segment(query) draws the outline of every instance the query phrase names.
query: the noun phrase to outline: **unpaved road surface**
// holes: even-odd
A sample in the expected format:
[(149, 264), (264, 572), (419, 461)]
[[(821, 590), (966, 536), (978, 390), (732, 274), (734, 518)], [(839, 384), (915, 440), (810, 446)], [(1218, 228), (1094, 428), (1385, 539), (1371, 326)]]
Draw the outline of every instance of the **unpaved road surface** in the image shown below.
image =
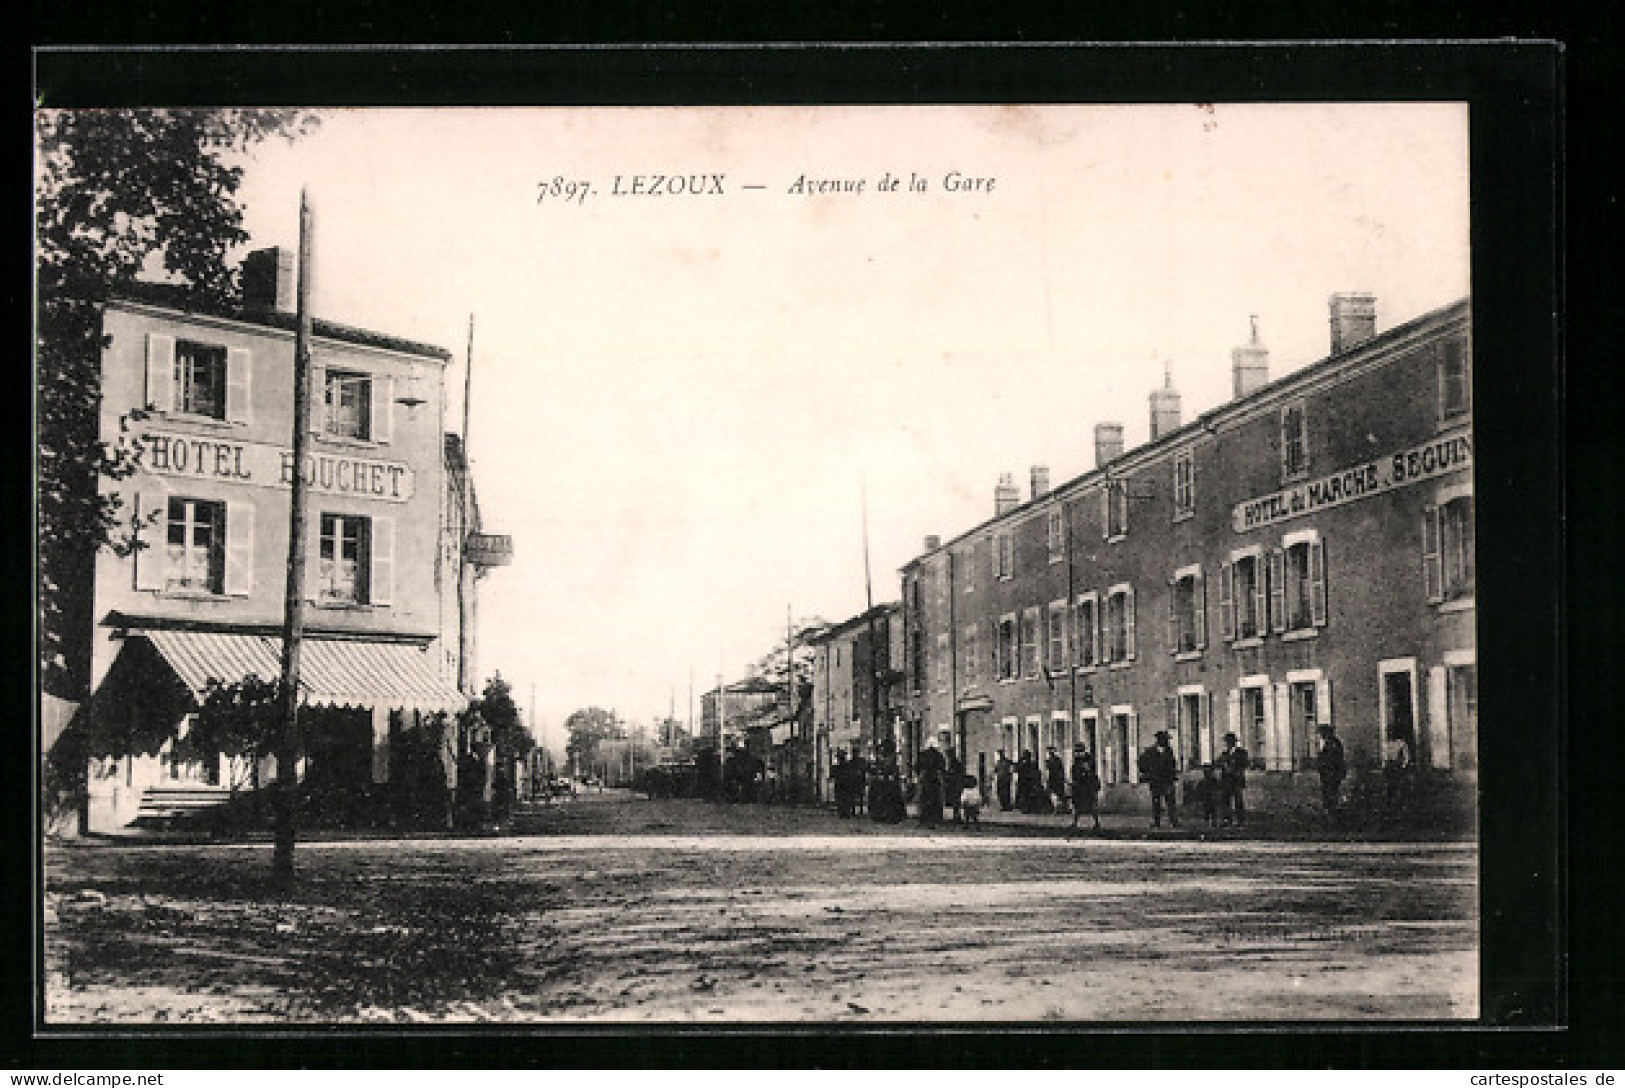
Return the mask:
[(54, 845), (46, 852), (46, 1017), (48, 1024), (264, 1022), (1075, 1022), (1474, 1018), (1477, 1014), (1477, 852), (1465, 844), (1074, 838), (992, 831), (894, 829), (812, 813), (604, 796), (544, 817), (540, 834), (505, 838), (301, 843), (297, 887), (283, 894), (270, 887), (268, 845)]

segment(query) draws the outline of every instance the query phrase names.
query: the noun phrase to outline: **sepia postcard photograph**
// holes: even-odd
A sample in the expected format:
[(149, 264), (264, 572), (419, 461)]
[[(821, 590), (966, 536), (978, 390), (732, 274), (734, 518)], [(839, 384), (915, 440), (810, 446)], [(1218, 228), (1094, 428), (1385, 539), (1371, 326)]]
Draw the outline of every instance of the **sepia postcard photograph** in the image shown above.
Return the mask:
[(1467, 101), (1352, 101), (879, 104), (53, 107), (35, 110), (35, 272), (40, 822), (39, 1030), (212, 1027), (1170, 1025), (1479, 1023), (1483, 969), (1472, 121)]

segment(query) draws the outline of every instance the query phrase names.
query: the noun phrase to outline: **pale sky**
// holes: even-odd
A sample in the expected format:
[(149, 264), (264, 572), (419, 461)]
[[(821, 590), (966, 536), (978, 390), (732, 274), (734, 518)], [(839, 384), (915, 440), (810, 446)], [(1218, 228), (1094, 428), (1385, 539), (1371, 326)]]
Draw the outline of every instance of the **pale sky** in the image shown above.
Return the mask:
[[(555, 748), (570, 710), (599, 704), (644, 721), (708, 687), (782, 641), (787, 609), (838, 621), (864, 608), (860, 494), (866, 486), (876, 601), (898, 597), (898, 570), (933, 532), (949, 539), (988, 517), (999, 472), (1013, 472), (1025, 498), (1029, 465), (1048, 465), (1057, 484), (1092, 467), (1092, 425), (1121, 420), (1129, 447), (1147, 440), (1147, 397), (1169, 360), (1187, 420), (1229, 398), (1229, 349), (1244, 342), (1256, 313), (1275, 378), (1327, 354), (1327, 296), (1343, 289), (1376, 294), (1379, 332), (1469, 293), (1468, 110), (1455, 104), (1219, 106), (1058, 106), (349, 110), (328, 112), (315, 135), (257, 149), (240, 192), (253, 247), (296, 244), (299, 189), (307, 186), (315, 216), (313, 312), (322, 317), (447, 347), (459, 360), (447, 373), (451, 429), (459, 424), (468, 314), (476, 319), (470, 449), (487, 530), (514, 536), (515, 562), (481, 582), (480, 674), (501, 670)], [(723, 175), (724, 195), (612, 196), (636, 175)], [(559, 176), (593, 185), (584, 203), (537, 199), (538, 182)], [(865, 181), (863, 193), (790, 194), (799, 176)], [(991, 191), (944, 192), (947, 172), (994, 180)], [(896, 192), (875, 191), (887, 171), (904, 183)], [(910, 173), (927, 180), (927, 192), (907, 192)]]

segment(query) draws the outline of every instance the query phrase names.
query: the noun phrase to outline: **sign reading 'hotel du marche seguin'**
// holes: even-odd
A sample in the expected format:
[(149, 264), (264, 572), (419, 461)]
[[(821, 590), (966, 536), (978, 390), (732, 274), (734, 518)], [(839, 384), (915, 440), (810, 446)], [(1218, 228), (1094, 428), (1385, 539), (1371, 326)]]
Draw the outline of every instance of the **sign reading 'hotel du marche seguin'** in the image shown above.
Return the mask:
[(1313, 479), (1236, 505), (1232, 514), (1234, 532), (1254, 530), (1472, 467), (1472, 440), (1466, 433), (1447, 437)]

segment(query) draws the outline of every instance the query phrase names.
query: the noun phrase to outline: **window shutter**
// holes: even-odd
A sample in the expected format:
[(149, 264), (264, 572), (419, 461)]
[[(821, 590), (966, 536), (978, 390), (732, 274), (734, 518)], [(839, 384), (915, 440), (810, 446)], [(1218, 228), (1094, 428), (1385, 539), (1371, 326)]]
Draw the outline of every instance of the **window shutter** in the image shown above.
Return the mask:
[(393, 391), (393, 377), (388, 375), (378, 375), (373, 378), (371, 384), (371, 415), (369, 436), (373, 441), (386, 444), (390, 442), (394, 400)]
[(1212, 717), (1213, 698), (1211, 693), (1205, 693), (1205, 698), (1198, 698), (1197, 705), (1200, 719), (1196, 726), (1200, 759), (1203, 764), (1212, 763), (1214, 756), (1214, 723)]
[(1168, 597), (1167, 628), (1167, 636), (1170, 653), (1177, 655), (1180, 649), (1177, 608), (1178, 588), (1178, 582), (1171, 579), (1168, 583), (1169, 590)]
[(310, 368), (310, 398), (308, 426), (311, 433), (322, 434), (327, 428), (327, 392), (326, 368), (313, 361)]
[(1448, 715), (1448, 695), (1446, 669), (1441, 666), (1435, 666), (1428, 671), (1428, 714), (1429, 763), (1434, 769), (1447, 770), (1451, 768), (1451, 749), (1450, 726)]
[(1224, 641), (1233, 641), (1235, 637), (1234, 574), (1233, 563), (1223, 562), (1220, 567), (1221, 599), (1221, 636)]
[(1169, 732), (1172, 739), (1172, 747), (1176, 755), (1176, 761), (1182, 761), (1185, 753), (1184, 738), (1180, 730), (1180, 724), (1178, 716), (1178, 701), (1176, 696), (1170, 695), (1165, 697), (1165, 729)]
[(1241, 713), (1241, 694), (1239, 689), (1230, 689), (1227, 695), (1227, 732), (1234, 734), (1245, 743), (1242, 733), (1240, 721)]
[(1284, 631), (1287, 627), (1284, 604), (1285, 581), (1283, 576), (1284, 568), (1284, 559), (1282, 550), (1277, 548), (1268, 551), (1268, 570), (1269, 630)]
[(146, 342), (146, 377), (145, 400), (148, 405), (160, 412), (174, 411), (174, 391), (175, 339), (171, 336), (149, 333)]
[(1443, 600), (1443, 586), (1442, 567), (1439, 543), (1439, 508), (1431, 504), (1424, 507), (1422, 528), (1424, 580), (1426, 601), (1436, 603)]
[[(166, 547), (167, 535), (165, 522), (162, 515), (151, 530), (142, 534), (146, 546), (137, 550), (133, 557), (135, 565), (135, 589), (145, 591), (161, 591), (165, 587), (167, 563)], [(140, 494), (133, 496), (133, 511), (138, 522), (144, 514)]]
[(1266, 710), (1267, 724), (1272, 750), (1268, 765), (1273, 769), (1290, 771), (1292, 767), (1290, 707), (1290, 689), (1286, 683), (1275, 683), (1273, 687), (1273, 707)]
[(248, 502), (227, 502), (226, 507), (226, 537), (224, 593), (230, 596), (252, 596), (254, 568), (253, 554), (255, 506)]
[(248, 349), (232, 348), (227, 352), (226, 379), (226, 417), (230, 422), (251, 423), (251, 386), (252, 354)]
[(367, 570), (367, 603), (372, 604), (393, 604), (395, 600), (395, 518), (372, 518), (369, 534), (372, 539), (372, 567)]
[(1310, 542), (1309, 547), (1311, 610), (1312, 624), (1317, 627), (1325, 626), (1328, 618), (1325, 557), (1324, 541), (1317, 539)]
[(1136, 632), (1135, 599), (1134, 592), (1131, 586), (1124, 594), (1124, 602), (1126, 633), (1125, 641), (1126, 657), (1131, 660), (1135, 658), (1137, 653)]
[(1137, 711), (1131, 709), (1128, 714), (1128, 747), (1129, 781), (1134, 782), (1139, 782), (1138, 761), (1138, 754), (1141, 749), (1141, 741)]
[(1199, 572), (1194, 576), (1193, 585), (1193, 598), (1195, 613), (1195, 635), (1198, 649), (1205, 649), (1207, 644), (1207, 615), (1205, 603), (1205, 577)]
[(1329, 678), (1322, 678), (1316, 681), (1316, 724), (1332, 724), (1333, 720), (1332, 709), (1331, 683)]

